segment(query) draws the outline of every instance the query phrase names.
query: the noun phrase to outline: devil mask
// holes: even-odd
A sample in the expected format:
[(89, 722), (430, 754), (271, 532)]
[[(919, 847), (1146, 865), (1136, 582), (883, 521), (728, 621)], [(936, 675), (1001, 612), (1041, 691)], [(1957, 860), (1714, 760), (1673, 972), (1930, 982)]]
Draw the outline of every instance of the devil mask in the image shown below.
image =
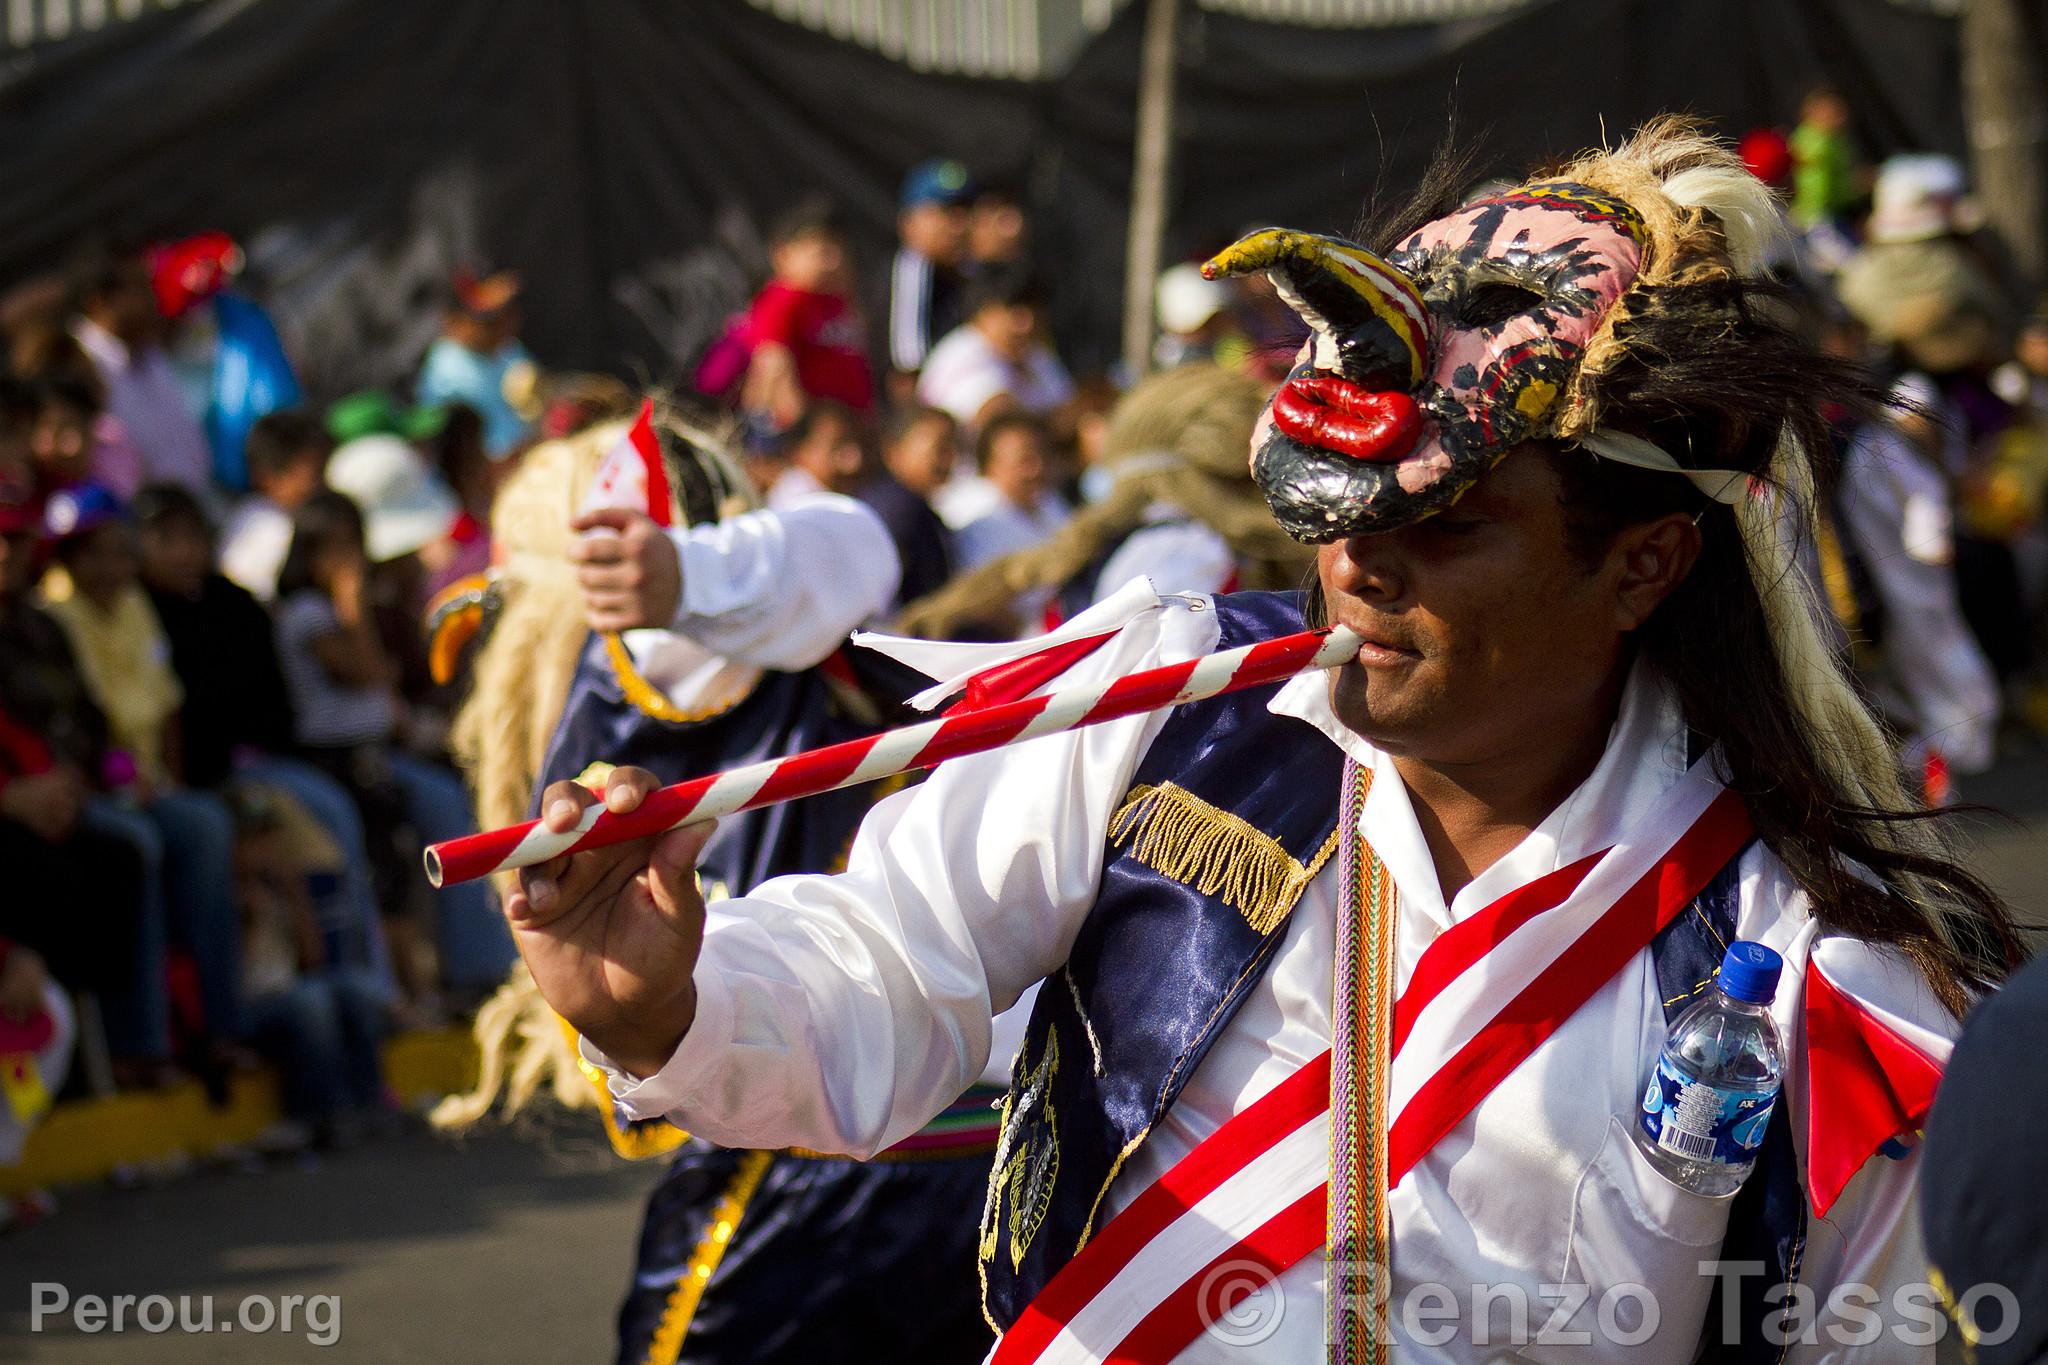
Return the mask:
[(1394, 529), (1442, 510), (1519, 443), (1558, 433), (1559, 417), (1571, 408), (1581, 364), (1642, 269), (1648, 231), (1636, 209), (1612, 194), (1569, 181), (1536, 182), (1481, 199), (1415, 233), (1385, 260), (1338, 239), (1276, 229), (1255, 233), (1227, 249), (1204, 268), (1212, 277), (1263, 269), (1312, 330), (1312, 345), (1274, 399), (1252, 468), (1281, 526), (1300, 540), (1318, 542)]

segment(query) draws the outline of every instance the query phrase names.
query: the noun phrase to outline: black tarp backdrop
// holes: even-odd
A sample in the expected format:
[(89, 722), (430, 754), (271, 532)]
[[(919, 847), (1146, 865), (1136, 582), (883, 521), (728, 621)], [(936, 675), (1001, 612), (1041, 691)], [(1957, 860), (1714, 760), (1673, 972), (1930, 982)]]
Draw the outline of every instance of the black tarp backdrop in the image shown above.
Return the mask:
[[(1141, 6), (1132, 6), (1058, 77), (1028, 83), (930, 75), (726, 0), (204, 0), (50, 50), (0, 84), (0, 288), (60, 263), (81, 237), (154, 237), (218, 226), (240, 235), (316, 393), (403, 380), (432, 334), (440, 290), (456, 265), (517, 268), (527, 279), (528, 341), (545, 363), (667, 381), (758, 282), (761, 223), (812, 191), (830, 194), (854, 220), (862, 270), (877, 289), (887, 268), (897, 179), (918, 158), (943, 152), (1026, 191), (1065, 349), (1078, 369), (1109, 363), (1117, 344)], [(1825, 77), (1846, 89), (1869, 151), (1963, 146), (1955, 22), (1879, 0), (1554, 0), (1501, 18), (1336, 32), (1256, 22), (1186, 7), (1168, 260), (1211, 249), (1251, 222), (1347, 230), (1368, 194), (1412, 183), (1453, 109), (1503, 170), (1571, 150), (1669, 107), (1716, 117), (1728, 131), (1791, 118), (1806, 86)]]

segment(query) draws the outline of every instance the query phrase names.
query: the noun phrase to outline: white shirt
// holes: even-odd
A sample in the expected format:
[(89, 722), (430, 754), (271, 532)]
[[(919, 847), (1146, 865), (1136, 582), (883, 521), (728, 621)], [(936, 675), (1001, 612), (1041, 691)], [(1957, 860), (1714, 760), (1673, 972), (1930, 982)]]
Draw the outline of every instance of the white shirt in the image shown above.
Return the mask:
[[(1097, 892), (1107, 824), (1166, 714), (1152, 712), (945, 763), (925, 784), (880, 803), (861, 828), (844, 875), (778, 879), (712, 908), (696, 980), (699, 1014), (669, 1063), (644, 1081), (612, 1072), (612, 1091), (636, 1118), (669, 1113), (677, 1123), (727, 1146), (801, 1146), (867, 1156), (910, 1133), (975, 1077), (988, 1053), (990, 1016), (1062, 965)], [(1405, 1361), (1689, 1361), (1712, 1285), (1697, 1268), (1717, 1255), (1727, 1205), (1671, 1186), (1634, 1151), (1625, 1127), (1664, 1032), (1660, 995), (1647, 949), (1599, 991), (1408, 1174), (1393, 1194), (1395, 1326)], [(1433, 937), (1514, 887), (1611, 842), (1683, 772), (1683, 725), (1668, 691), (1645, 674), (1631, 680), (1606, 755), (1587, 782), (1509, 854), (1446, 902), (1404, 787), (1386, 758), (1335, 720), (1320, 674), (1285, 685), (1269, 709), (1312, 726), (1377, 773), (1361, 825), (1399, 887), (1398, 974), (1403, 981)], [(1109, 1187), (1112, 1215), (1220, 1125), (1329, 1046), (1339, 860), (1332, 859), (1303, 894), (1272, 962), (1168, 1112)], [(1874, 1161), (1860, 1171), (1826, 1221), (1813, 1224), (1800, 1278), (1824, 1296), (1841, 1280), (1868, 1280), (1888, 1306), (1895, 1288), (1925, 1276), (1911, 1191), (1913, 1163)], [(1077, 684), (1211, 651), (1218, 631), (1206, 601), (1158, 600), (1062, 681)], [(1178, 1357), (1182, 1362), (1308, 1361), (1322, 1358), (1323, 1261), (1313, 1255), (1280, 1278), (1286, 1308), (1276, 1331), (1252, 1352), (1203, 1336)], [(1772, 856), (1754, 849), (1742, 864), (1740, 930), (1803, 964), (1815, 930), (1802, 895)], [(1567, 1329), (1592, 1331), (1591, 1345), (1475, 1345), (1470, 1319), (1474, 1285), (1495, 1287), (1493, 1338), (1507, 1336), (1511, 1301), (1521, 1298), (1538, 1333), (1557, 1304), (1544, 1285), (1585, 1283), (1589, 1298)], [(1646, 1284), (1661, 1303), (1661, 1329), (1650, 1345), (1603, 1344), (1595, 1314), (1617, 1284)], [(1447, 1342), (1425, 1346), (1407, 1334), (1401, 1310), (1429, 1285), (1447, 1286), (1459, 1311)], [(1864, 949), (1897, 1007), (1944, 1036), (1954, 1031), (1910, 970)], [(1797, 1029), (1802, 978), (1792, 969), (1773, 1009), (1783, 1028)], [(1849, 1360), (1821, 1329), (1816, 1347), (1794, 1346), (1794, 1362)], [(1785, 1089), (1801, 1133), (1802, 1054), (1796, 1056)], [(1872, 1360), (1932, 1360), (1932, 1348), (1898, 1348)], [(1609, 1304), (1625, 1327), (1635, 1299)]]
[(1237, 560), (1227, 541), (1219, 533), (1168, 504), (1159, 503), (1147, 511), (1147, 524), (1131, 534), (1108, 558), (1092, 590), (1092, 600), (1100, 602), (1137, 577), (1147, 578), (1163, 592), (1210, 594), (1227, 591), (1237, 573)]
[(1865, 425), (1846, 451), (1839, 496), (1845, 526), (1862, 556), (1882, 605), (1884, 621), (1881, 642), (1885, 679), (1894, 688), (1911, 747), (1940, 749), (1958, 773), (1983, 772), (1992, 763), (2001, 700), (1994, 672), (1961, 614), (1953, 565), (1952, 520), (1946, 479), (1887, 421)]
[(852, 631), (894, 601), (902, 569), (885, 524), (863, 502), (822, 492), (773, 510), (762, 510), (668, 532), (678, 552), (682, 584), (679, 605), (670, 629), (728, 661), (787, 671), (811, 668), (840, 646)]
[(956, 328), (930, 350), (915, 390), (919, 403), (948, 411), (964, 428), (976, 427), (982, 409), (994, 398), (1007, 394), (1020, 409), (1039, 417), (1048, 416), (1075, 396), (1073, 381), (1050, 350), (1037, 345), (1016, 363), (998, 354), (984, 335), (970, 324)]
[(267, 497), (256, 495), (244, 499), (236, 506), (222, 532), (219, 560), (222, 573), (261, 601), (268, 602), (274, 599), (278, 575), (288, 552), (293, 532), (292, 516)]
[(1059, 531), (1072, 517), (1071, 509), (1057, 494), (1048, 492), (1040, 497), (1035, 505), (1027, 508), (1002, 498), (989, 510), (959, 530), (956, 536), (956, 557), (962, 571), (970, 570), (1004, 556), (1042, 544)]

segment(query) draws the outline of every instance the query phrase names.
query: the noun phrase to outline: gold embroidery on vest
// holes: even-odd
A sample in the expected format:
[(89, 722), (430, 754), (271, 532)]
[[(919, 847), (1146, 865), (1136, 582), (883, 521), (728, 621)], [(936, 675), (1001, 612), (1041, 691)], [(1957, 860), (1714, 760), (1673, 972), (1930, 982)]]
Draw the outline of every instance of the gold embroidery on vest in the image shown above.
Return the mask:
[(1134, 786), (1109, 823), (1111, 845), (1130, 844), (1131, 855), (1146, 866), (1238, 910), (1256, 933), (1269, 934), (1286, 918), (1310, 882), (1339, 845), (1335, 829), (1307, 866), (1298, 861), (1274, 838), (1175, 783)]
[[(1059, 1172), (1060, 1158), (1056, 1121), (1050, 1091), (1060, 1057), (1056, 1031), (1048, 1033), (1045, 1053), (1036, 1067), (1021, 1067), (1003, 1104), (1001, 1137), (994, 1157), (982, 1222), (979, 1255), (981, 1262), (993, 1261), (997, 1248), (1006, 1194), (1010, 1206), (1007, 1222), (1013, 1271), (1017, 1270), (1046, 1218)], [(1042, 1137), (1018, 1145), (1019, 1131), (1043, 1109)]]

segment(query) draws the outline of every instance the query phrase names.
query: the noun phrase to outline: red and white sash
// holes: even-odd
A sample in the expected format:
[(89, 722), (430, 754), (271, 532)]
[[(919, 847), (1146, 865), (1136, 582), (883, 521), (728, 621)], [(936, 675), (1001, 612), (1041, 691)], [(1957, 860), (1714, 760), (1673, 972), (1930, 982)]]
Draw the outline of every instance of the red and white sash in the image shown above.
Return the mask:
[[(1389, 1139), (1390, 1188), (1575, 1011), (1650, 943), (1752, 837), (1748, 813), (1702, 764), (1695, 765), (1621, 842), (1517, 889), (1440, 935), (1422, 955), (1395, 1006)], [(1275, 1276), (1323, 1246), (1329, 1163), (1330, 1055), (1325, 1052), (1219, 1128), (1107, 1224), (1043, 1289), (998, 1344), (994, 1365), (1168, 1362), (1254, 1286), (1242, 1275), (1223, 1285), (1212, 1272), (1231, 1263), (1256, 1263)]]

